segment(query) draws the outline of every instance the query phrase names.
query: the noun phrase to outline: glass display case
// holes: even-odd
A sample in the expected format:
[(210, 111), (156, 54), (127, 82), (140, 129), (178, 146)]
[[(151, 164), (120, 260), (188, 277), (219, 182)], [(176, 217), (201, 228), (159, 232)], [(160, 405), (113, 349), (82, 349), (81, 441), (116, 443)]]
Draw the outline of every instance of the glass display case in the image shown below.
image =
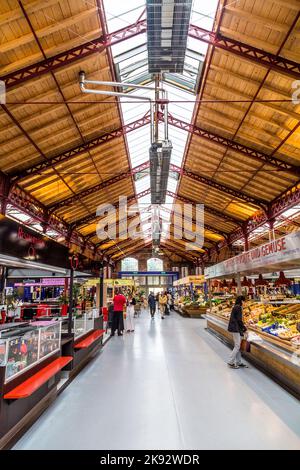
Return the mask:
[(57, 328), (57, 322), (54, 324), (52, 324), (46, 327), (41, 329), (40, 340), (40, 359), (46, 357), (56, 351), (60, 348), (60, 329)]
[(6, 366), (5, 377), (5, 382), (8, 382), (25, 371), (56, 352), (60, 351), (61, 337), (61, 321), (57, 321), (50, 324), (48, 321), (46, 326), (32, 324), (32, 329), (23, 333), (25, 334), (11, 336), (10, 338), (0, 340), (0, 363), (2, 366)]
[(6, 341), (4, 341), (0, 339), (0, 366), (1, 366), (5, 364), (6, 350)]
[(94, 329), (94, 320), (93, 313), (92, 311), (88, 313), (87, 313), (80, 318), (75, 318), (74, 321), (74, 338), (76, 341), (76, 339)]
[[(86, 313), (77, 317), (73, 317), (72, 322), (72, 331), (74, 335), (74, 339), (76, 340), (80, 337), (93, 330), (94, 328), (94, 318), (98, 318), (95, 315), (94, 309), (91, 309)], [(65, 322), (62, 327), (62, 333), (66, 334), (68, 331), (68, 326), (67, 322)]]

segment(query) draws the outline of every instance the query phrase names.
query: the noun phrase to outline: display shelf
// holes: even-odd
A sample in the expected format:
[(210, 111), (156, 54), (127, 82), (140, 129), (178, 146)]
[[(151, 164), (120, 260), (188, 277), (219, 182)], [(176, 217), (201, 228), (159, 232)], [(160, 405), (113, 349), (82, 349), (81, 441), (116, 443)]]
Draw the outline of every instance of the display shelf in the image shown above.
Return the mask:
[[(252, 362), (278, 383), (286, 388), (298, 398), (300, 398), (300, 349), (292, 347), (285, 341), (266, 333), (261, 332), (254, 328), (249, 327), (249, 330), (255, 332), (261, 339), (261, 341), (250, 341), (250, 352), (242, 353), (248, 360)], [(207, 330), (215, 334), (225, 342), (232, 346), (233, 344), (232, 334), (228, 330), (228, 319), (222, 318), (218, 315), (211, 313), (207, 313), (206, 317), (207, 321)]]
[[(56, 321), (50, 324), (42, 322), (30, 324), (30, 328), (22, 334), (19, 329), (11, 332), (11, 336), (5, 339), (1, 339), (1, 349), (5, 349), (5, 355), (0, 364), (5, 365), (5, 383), (9, 382), (52, 355), (60, 351), (61, 342), (61, 322)], [(18, 336), (15, 332), (18, 331)]]
[(30, 396), (36, 391), (44, 384), (64, 368), (68, 364), (73, 360), (73, 357), (60, 357), (56, 359), (19, 385), (4, 395), (4, 399), (8, 400), (17, 399), (21, 399), (26, 398)]
[(99, 331), (95, 331), (90, 334), (84, 339), (78, 343), (77, 342), (74, 346), (75, 349), (83, 349), (87, 348), (91, 345), (98, 339), (102, 337), (105, 331), (106, 330), (97, 330)]

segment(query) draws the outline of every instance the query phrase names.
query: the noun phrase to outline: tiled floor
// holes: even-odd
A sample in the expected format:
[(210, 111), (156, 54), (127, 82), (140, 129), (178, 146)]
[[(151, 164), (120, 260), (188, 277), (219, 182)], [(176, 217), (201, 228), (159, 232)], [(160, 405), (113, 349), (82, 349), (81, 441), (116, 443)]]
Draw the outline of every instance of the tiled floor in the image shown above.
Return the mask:
[(300, 403), (271, 380), (253, 367), (245, 370), (230, 370), (225, 363), (230, 350), (205, 330), (205, 320), (195, 319), (183, 319), (174, 313), (163, 321), (157, 317), (152, 322), (146, 313), (137, 319), (135, 334), (111, 338), (100, 355), (88, 365), (21, 439), (14, 449), (250, 449), (300, 449)]

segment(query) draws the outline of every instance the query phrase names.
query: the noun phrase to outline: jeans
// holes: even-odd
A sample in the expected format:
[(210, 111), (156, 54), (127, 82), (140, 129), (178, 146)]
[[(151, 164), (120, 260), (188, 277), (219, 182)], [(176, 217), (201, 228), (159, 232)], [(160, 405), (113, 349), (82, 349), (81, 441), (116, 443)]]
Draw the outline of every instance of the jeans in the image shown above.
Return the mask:
[(241, 337), (240, 333), (232, 333), (234, 344), (234, 348), (231, 353), (229, 359), (229, 363), (238, 365), (241, 364), (241, 354), (240, 349), (242, 337)]
[(156, 307), (155, 305), (150, 305), (150, 313), (152, 317), (155, 315)]
[(112, 324), (111, 335), (114, 335), (116, 328), (118, 331), (119, 336), (121, 333), (121, 324), (123, 315), (123, 311), (114, 311), (113, 315)]

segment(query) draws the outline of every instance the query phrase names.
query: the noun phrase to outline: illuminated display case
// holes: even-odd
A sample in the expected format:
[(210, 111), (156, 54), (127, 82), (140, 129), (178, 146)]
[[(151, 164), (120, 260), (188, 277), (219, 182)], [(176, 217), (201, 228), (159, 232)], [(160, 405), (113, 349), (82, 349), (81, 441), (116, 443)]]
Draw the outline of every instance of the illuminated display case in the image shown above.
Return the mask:
[(10, 381), (27, 370), (53, 354), (60, 351), (61, 339), (61, 322), (57, 321), (46, 326), (36, 325), (33, 326), (31, 331), (27, 331), (22, 335), (18, 335), (5, 339), (0, 340), (0, 362), (2, 366), (5, 366), (5, 383)]

